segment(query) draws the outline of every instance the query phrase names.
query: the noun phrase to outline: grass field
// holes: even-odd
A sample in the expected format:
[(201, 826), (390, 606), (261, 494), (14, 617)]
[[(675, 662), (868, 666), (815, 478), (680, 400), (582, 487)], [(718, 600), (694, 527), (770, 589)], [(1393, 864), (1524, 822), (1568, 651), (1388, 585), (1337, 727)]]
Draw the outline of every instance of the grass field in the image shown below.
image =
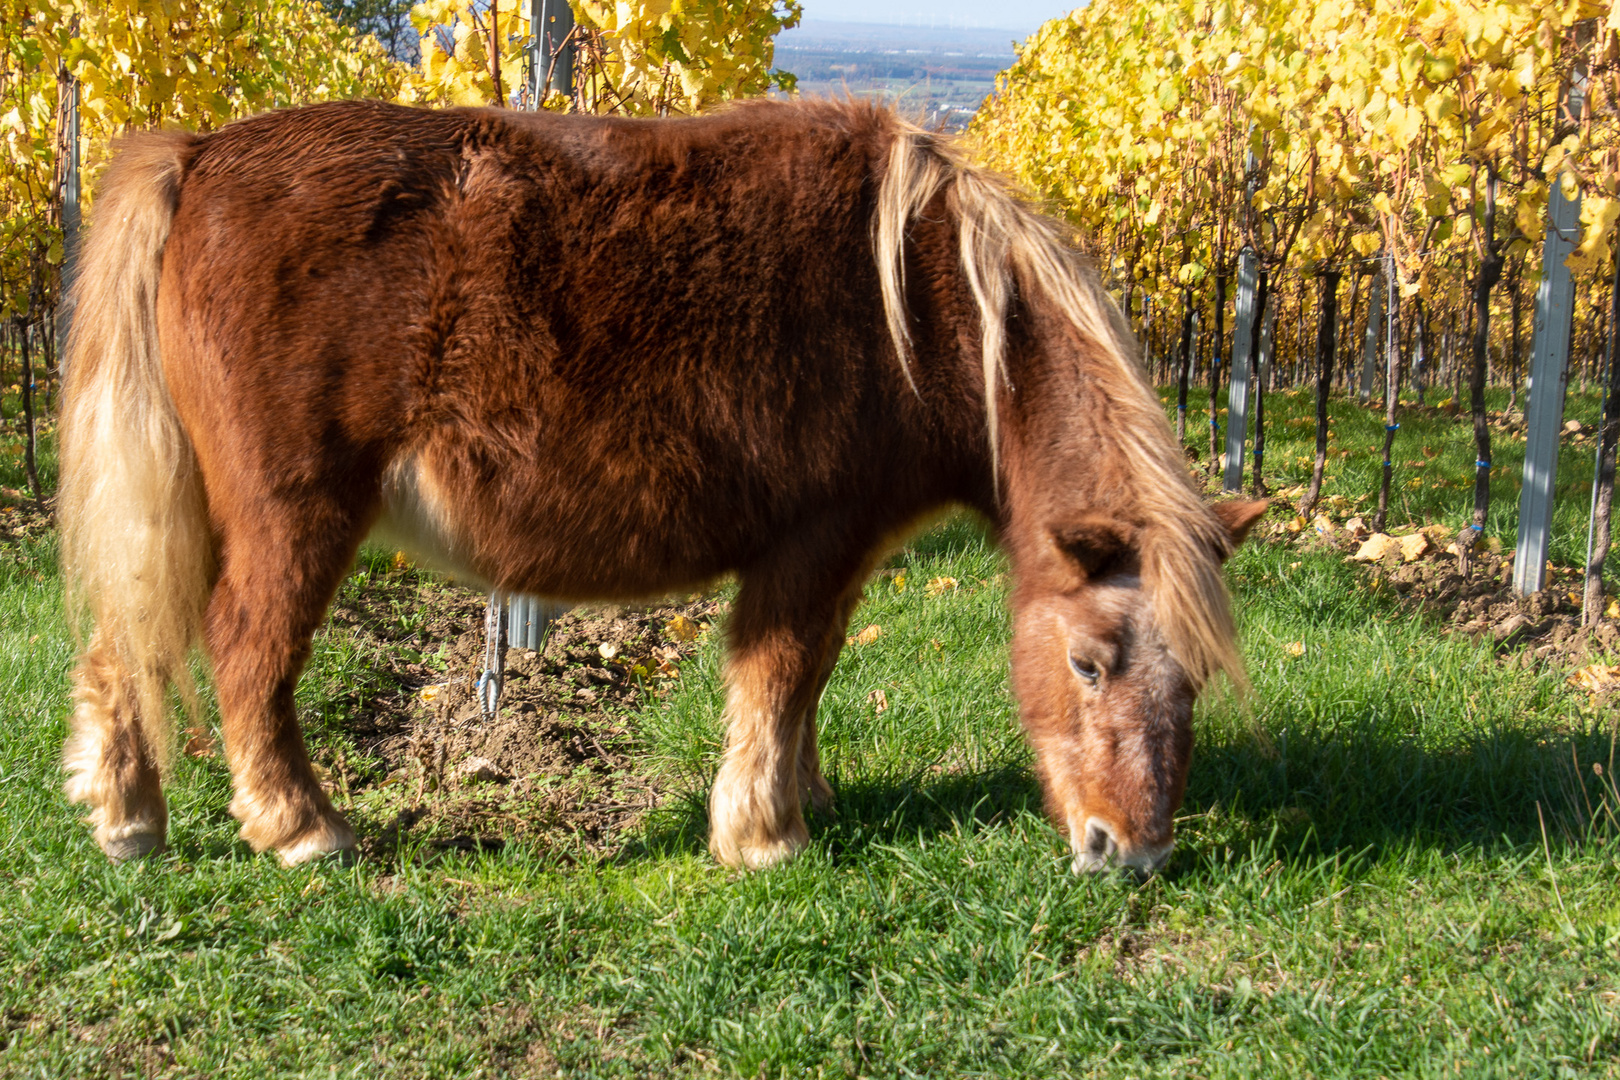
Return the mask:
[[(703, 796), (719, 743), (718, 647), (712, 641), (637, 718), (644, 766), (674, 779), (676, 796), (611, 858), (510, 844), (496, 854), (445, 854), (411, 846), (388, 859), (286, 870), (237, 841), (221, 762), (183, 759), (171, 788), (171, 851), (159, 861), (111, 867), (59, 793), (69, 647), (50, 536), (0, 549), (0, 1075), (13, 1076), (1441, 1076), (1611, 1076), (1620, 1074), (1620, 835), (1615, 819), (1613, 714), (1564, 683), (1565, 671), (1502, 664), (1488, 646), (1447, 635), (1372, 588), (1337, 554), (1271, 542), (1247, 545), (1229, 566), (1256, 695), (1247, 707), (1217, 693), (1202, 703), (1179, 847), (1167, 871), (1143, 885), (1070, 875), (1064, 841), (1045, 821), (1006, 687), (1005, 563), (972, 522), (952, 518), (916, 539), (872, 586), (854, 625), (884, 627), (876, 641), (846, 651), (824, 701), (822, 746), (839, 814), (812, 821), (812, 847), (792, 866), (749, 876), (720, 869), (705, 855)], [(1473, 454), (1466, 426), (1432, 412), (1403, 419), (1395, 519), (1463, 521)], [(1334, 491), (1354, 501), (1374, 491), (1380, 418), (1336, 404)], [(1304, 396), (1274, 395), (1270, 478), (1278, 488), (1302, 481), (1310, 437)], [(1579, 557), (1591, 451), (1572, 445), (1563, 456), (1556, 554)], [(346, 654), (329, 634), (301, 691), (301, 708), (340, 728)], [(1519, 442), (1499, 441), (1493, 532), (1512, 544)], [(942, 576), (960, 586), (931, 596), (924, 583)]]

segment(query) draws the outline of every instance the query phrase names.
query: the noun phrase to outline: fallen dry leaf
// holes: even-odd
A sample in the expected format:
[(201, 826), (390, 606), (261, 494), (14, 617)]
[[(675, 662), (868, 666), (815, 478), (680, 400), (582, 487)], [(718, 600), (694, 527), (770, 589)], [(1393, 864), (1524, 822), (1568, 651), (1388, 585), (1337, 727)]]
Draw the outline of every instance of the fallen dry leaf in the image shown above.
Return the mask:
[(420, 699), (425, 702), (431, 702), (438, 698), (443, 690), (443, 685), (430, 685), (422, 689), (419, 694)]
[(1609, 618), (1620, 619), (1620, 598), (1615, 598), (1610, 601), (1603, 614)]
[(1304, 656), (1305, 648), (1303, 642), (1296, 641), (1285, 644), (1285, 651), (1290, 655), (1296, 657)]
[(1364, 541), (1360, 548), (1352, 558), (1358, 561), (1376, 562), (1382, 559), (1393, 547), (1397, 547), (1400, 543), (1395, 538), (1383, 533), (1375, 533)]
[(926, 595), (930, 597), (936, 597), (946, 592), (953, 591), (959, 586), (956, 578), (943, 576), (930, 579), (925, 588)]
[(1422, 527), (1418, 532), (1427, 537), (1430, 544), (1433, 548), (1442, 549), (1453, 542), (1456, 537), (1456, 531), (1447, 526), (1438, 524)]
[(888, 704), (885, 692), (881, 688), (872, 692), (866, 697), (867, 702), (875, 704), (875, 710), (878, 714), (884, 711), (888, 708)]
[(872, 624), (846, 639), (846, 644), (853, 645), (866, 645), (873, 642), (883, 635), (884, 631), (880, 625)]
[(188, 756), (194, 758), (207, 758), (213, 756), (216, 750), (217, 742), (213, 735), (206, 727), (190, 727), (185, 730), (188, 737), (184, 747), (184, 753)]
[(1593, 664), (1578, 671), (1567, 680), (1571, 685), (1594, 693), (1612, 690), (1620, 686), (1620, 666), (1599, 664)]
[(689, 642), (695, 639), (700, 632), (698, 626), (684, 614), (678, 614), (666, 625), (666, 632), (671, 639), (681, 642)]
[(614, 643), (604, 642), (598, 646), (598, 651), (604, 660), (612, 661), (620, 654), (620, 646)]

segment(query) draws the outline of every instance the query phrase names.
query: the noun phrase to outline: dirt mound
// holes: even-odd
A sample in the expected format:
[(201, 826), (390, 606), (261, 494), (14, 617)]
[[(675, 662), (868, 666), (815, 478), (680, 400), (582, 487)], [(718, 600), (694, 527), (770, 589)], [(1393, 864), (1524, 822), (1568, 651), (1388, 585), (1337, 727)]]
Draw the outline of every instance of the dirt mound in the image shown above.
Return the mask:
[(609, 850), (663, 795), (662, 784), (648, 773), (633, 724), (634, 710), (667, 689), (726, 603), (698, 595), (679, 602), (576, 609), (555, 623), (541, 651), (508, 649), (499, 713), (489, 720), (482, 715), (475, 687), (484, 659), (484, 595), (404, 571), (346, 587), (332, 614), (333, 630), (371, 646), (386, 675), (373, 693), (359, 694), (337, 725), (352, 741), (362, 760), (352, 762), (342, 751), (327, 757), (328, 785), (352, 815), (369, 853), (382, 854), (410, 834), (447, 849), (488, 849), (518, 837), (556, 849)]
[(1523, 598), (1514, 591), (1512, 577), (1513, 553), (1476, 545), (1464, 574), (1452, 531), (1439, 525), (1421, 529), (1397, 529), (1391, 536), (1367, 535), (1364, 530), (1338, 527), (1302, 529), (1297, 543), (1326, 545), (1342, 552), (1364, 567), (1373, 588), (1391, 590), (1409, 605), (1445, 623), (1444, 631), (1493, 640), (1504, 660), (1526, 665), (1538, 662), (1574, 669), (1616, 651), (1620, 643), (1620, 627), (1611, 613), (1601, 616), (1590, 626), (1581, 625), (1582, 572), (1575, 568), (1548, 566), (1546, 587)]

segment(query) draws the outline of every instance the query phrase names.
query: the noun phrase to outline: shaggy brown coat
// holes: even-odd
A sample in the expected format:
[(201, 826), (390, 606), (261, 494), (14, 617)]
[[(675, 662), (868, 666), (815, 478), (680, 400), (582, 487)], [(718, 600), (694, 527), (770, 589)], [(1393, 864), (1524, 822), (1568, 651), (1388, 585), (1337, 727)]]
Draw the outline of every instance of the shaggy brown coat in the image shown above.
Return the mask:
[(491, 586), (574, 601), (684, 590), (734, 571), (742, 582), (729, 625), (729, 746), (711, 797), (712, 850), (727, 864), (769, 865), (807, 843), (801, 803), (830, 799), (815, 750), (815, 710), (867, 572), (892, 541), (943, 506), (968, 505), (995, 524), (1017, 572), (1015, 679), (1051, 806), (1083, 865), (1161, 863), (1187, 770), (1192, 697), (1218, 669), (1240, 673), (1219, 565), (1264, 505), (1202, 506), (1111, 306), (1051, 226), (959, 159), (947, 141), (862, 103), (757, 103), (694, 119), (642, 121), (475, 109), (429, 112), (367, 102), (324, 105), (249, 118), (204, 138), (170, 133), (131, 139), (108, 173), (78, 292), (63, 435), (64, 560), (96, 627), (78, 674), (68, 793), (91, 806), (99, 842), (117, 858), (160, 846), (166, 828), (157, 777), (170, 740), (162, 699), (198, 642), (212, 661), (244, 838), (293, 862), (353, 846), (354, 837), (314, 780), (294, 714), (293, 691), (316, 629), (362, 538), (380, 529), (440, 565)]

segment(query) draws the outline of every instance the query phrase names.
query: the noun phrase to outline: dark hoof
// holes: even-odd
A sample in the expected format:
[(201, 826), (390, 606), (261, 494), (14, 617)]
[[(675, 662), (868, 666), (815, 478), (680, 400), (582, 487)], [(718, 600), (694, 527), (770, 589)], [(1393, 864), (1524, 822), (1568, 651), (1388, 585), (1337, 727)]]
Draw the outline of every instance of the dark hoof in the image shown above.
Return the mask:
[(143, 858), (149, 855), (162, 852), (167, 848), (163, 834), (147, 833), (135, 833), (103, 844), (104, 853), (114, 862), (125, 862)]

